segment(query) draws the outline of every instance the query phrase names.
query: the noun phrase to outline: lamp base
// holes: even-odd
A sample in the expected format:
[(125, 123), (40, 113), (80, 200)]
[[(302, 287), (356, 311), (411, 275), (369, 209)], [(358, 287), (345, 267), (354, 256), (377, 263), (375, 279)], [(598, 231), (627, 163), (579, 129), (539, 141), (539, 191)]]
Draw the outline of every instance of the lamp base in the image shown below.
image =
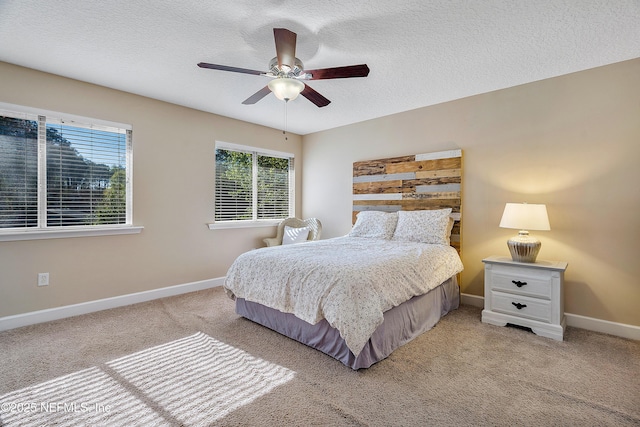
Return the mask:
[(512, 257), (512, 260), (517, 262), (534, 263), (541, 248), (541, 242), (536, 238), (529, 235), (528, 231), (521, 230), (518, 235), (513, 237), (507, 241), (507, 244)]

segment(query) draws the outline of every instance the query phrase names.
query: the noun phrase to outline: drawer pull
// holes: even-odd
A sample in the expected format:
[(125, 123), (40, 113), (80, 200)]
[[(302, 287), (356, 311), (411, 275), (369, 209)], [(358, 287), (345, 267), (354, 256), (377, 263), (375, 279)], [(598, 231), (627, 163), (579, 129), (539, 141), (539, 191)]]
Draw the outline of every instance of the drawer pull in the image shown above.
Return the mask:
[(525, 304), (518, 303), (512, 302), (512, 303), (518, 310), (522, 310), (520, 309), (524, 308), (528, 306)]
[(518, 280), (519, 281), (513, 280), (512, 279), (512, 283), (513, 283), (519, 288), (525, 285), (527, 285), (527, 282), (523, 282)]

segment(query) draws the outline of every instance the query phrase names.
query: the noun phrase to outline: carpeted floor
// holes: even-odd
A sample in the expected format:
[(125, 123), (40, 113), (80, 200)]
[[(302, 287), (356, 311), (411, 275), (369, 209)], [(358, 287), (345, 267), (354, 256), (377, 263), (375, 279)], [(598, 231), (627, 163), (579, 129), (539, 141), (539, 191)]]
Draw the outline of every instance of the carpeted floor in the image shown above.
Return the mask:
[(353, 371), (327, 356), (237, 316), (221, 288), (217, 288), (0, 333), (0, 426), (77, 425), (153, 426), (162, 425), (280, 426), (284, 425), (459, 426), (473, 425), (588, 426), (640, 425), (640, 342), (568, 327), (564, 342), (556, 342), (519, 329), (481, 324), (479, 308), (464, 306), (443, 318), (437, 326), (367, 370)]

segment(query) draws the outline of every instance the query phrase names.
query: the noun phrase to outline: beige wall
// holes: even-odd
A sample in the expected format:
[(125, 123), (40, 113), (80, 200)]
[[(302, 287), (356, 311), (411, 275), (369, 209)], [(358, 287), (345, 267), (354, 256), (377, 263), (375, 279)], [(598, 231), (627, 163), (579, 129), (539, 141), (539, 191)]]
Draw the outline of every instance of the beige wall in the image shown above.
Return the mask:
[[(0, 62), (0, 101), (133, 125), (134, 145), (134, 224), (144, 226), (142, 234), (134, 235), (6, 242), (0, 242), (0, 317), (225, 276), (228, 266), (240, 253), (263, 245), (261, 239), (275, 234), (275, 227), (223, 230), (209, 230), (206, 225), (213, 220), (214, 162), (214, 142), (218, 140), (290, 152), (301, 158), (301, 137), (291, 133), (285, 142), (281, 131), (275, 130), (89, 84), (27, 69)], [(38, 272), (49, 272), (51, 286), (38, 288), (36, 284)], [(301, 205), (301, 162), (297, 162), (297, 212)]]
[(498, 228), (505, 202), (543, 203), (547, 205), (552, 231), (536, 233), (543, 243), (539, 259), (567, 260), (565, 307), (568, 313), (639, 326), (640, 320), (640, 163), (640, 59), (621, 63), (454, 101), (327, 131), (304, 136), (303, 211), (306, 216), (316, 216), (322, 220), (324, 238), (347, 234), (351, 225), (351, 192), (352, 162), (460, 148), (464, 157), (463, 202), (463, 259), (462, 292), (483, 296), (483, 258), (494, 254), (509, 256), (505, 241), (517, 231)]
[[(290, 135), (285, 143), (282, 132), (0, 62), (0, 101), (134, 125), (134, 224), (146, 227), (140, 235), (77, 238), (0, 243), (0, 317), (224, 276), (228, 267), (238, 254), (261, 245), (261, 238), (273, 234), (273, 228), (210, 230), (204, 225), (213, 219), (213, 160), (215, 139), (295, 153), (297, 157), (297, 211), (302, 216), (317, 216), (323, 221), (323, 238), (347, 234), (351, 225), (351, 174), (354, 161), (461, 148), (464, 156), (463, 209), (463, 293), (483, 295), (482, 258), (494, 254), (508, 255), (505, 241), (516, 232), (497, 227), (505, 202), (547, 203), (552, 231), (537, 233), (543, 242), (540, 258), (569, 261), (566, 279), (566, 312), (640, 326), (640, 263), (635, 259), (640, 252), (640, 167), (640, 59), (596, 69), (459, 100), (305, 136)], [(37, 272), (50, 272), (52, 285), (41, 289), (36, 286)]]

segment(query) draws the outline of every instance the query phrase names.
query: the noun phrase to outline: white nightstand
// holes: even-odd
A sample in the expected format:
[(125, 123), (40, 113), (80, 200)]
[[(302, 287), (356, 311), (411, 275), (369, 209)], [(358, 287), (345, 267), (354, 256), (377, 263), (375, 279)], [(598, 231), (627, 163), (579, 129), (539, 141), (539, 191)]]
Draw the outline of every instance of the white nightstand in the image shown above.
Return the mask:
[(484, 309), (482, 313), (482, 322), (500, 326), (504, 326), (508, 323), (530, 328), (536, 334), (562, 341), (565, 327), (563, 290), (564, 274), (568, 264), (564, 262), (538, 260), (534, 263), (527, 263), (515, 262), (509, 257), (492, 256), (483, 260), (485, 274), (484, 291)]

